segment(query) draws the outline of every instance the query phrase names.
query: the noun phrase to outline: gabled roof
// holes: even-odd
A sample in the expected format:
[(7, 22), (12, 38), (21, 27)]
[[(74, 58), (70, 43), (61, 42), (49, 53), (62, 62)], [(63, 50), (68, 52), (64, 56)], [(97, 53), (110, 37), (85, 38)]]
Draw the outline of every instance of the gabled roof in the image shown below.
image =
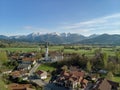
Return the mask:
[(67, 80), (74, 81), (80, 81), (78, 80), (82, 77), (83, 79), (84, 75), (84, 72), (80, 71), (67, 71), (69, 72), (65, 71), (62, 71), (61, 73), (61, 77), (64, 77), (66, 81)]
[(37, 60), (33, 57), (25, 57), (21, 60), (26, 61), (32, 61)]
[(43, 72), (44, 71), (38, 70), (36, 73), (39, 75), (41, 75)]
[(36, 73), (39, 75), (44, 74), (42, 73), (47, 74), (47, 72), (46, 71), (38, 70)]
[(110, 85), (117, 87), (119, 87), (119, 83), (108, 80), (106, 81), (108, 81)]
[(23, 84), (11, 83), (13, 84), (9, 84), (8, 87), (10, 90), (35, 90), (31, 88), (33, 86), (30, 84)]
[(99, 90), (97, 89), (102, 88), (104, 90), (108, 90), (112, 87), (117, 87), (115, 88), (119, 87), (119, 83), (108, 80), (105, 78), (101, 78), (99, 79), (98, 79), (93, 87), (93, 89), (91, 90)]
[(24, 74), (28, 72), (26, 71), (16, 71), (18, 70), (11, 72), (10, 75), (14, 77), (19, 77)]
[(84, 77), (84, 75), (85, 73), (81, 71), (70, 71), (70, 75), (73, 75), (77, 77)]

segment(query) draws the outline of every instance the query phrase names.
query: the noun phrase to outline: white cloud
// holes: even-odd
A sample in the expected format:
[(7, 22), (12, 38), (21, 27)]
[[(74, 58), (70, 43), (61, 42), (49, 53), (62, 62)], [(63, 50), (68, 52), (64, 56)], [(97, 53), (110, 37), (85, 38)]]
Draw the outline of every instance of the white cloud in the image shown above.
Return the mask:
[(24, 26), (23, 29), (28, 31), (29, 29), (29, 32), (37, 32), (44, 33), (59, 32), (64, 32), (68, 33), (69, 32), (73, 33), (77, 33), (85, 35), (97, 34), (106, 33), (113, 34), (117, 33), (115, 34), (120, 34), (120, 13), (116, 14), (115, 14), (102, 17), (92, 19), (87, 21), (74, 23), (72, 24), (67, 23), (69, 22), (65, 22), (56, 27), (52, 28), (47, 28), (35, 27), (31, 26), (27, 25), (29, 26)]
[(28, 26), (24, 26), (23, 29), (28, 31), (31, 32), (38, 32), (43, 33), (50, 32), (50, 30), (48, 29), (38, 27)]
[(82, 22), (75, 23), (67, 25), (62, 26), (61, 29), (65, 30), (72, 31), (83, 34), (83, 31), (85, 34), (94, 33), (103, 33), (101, 32), (105, 33), (103, 32), (112, 33), (110, 32), (116, 33), (120, 33), (120, 32), (112, 32), (117, 29), (118, 30), (120, 31), (120, 13), (116, 14), (115, 14), (102, 17), (93, 19), (91, 20), (86, 21)]
[(22, 28), (29, 30), (33, 29), (33, 27), (31, 26), (25, 26)]

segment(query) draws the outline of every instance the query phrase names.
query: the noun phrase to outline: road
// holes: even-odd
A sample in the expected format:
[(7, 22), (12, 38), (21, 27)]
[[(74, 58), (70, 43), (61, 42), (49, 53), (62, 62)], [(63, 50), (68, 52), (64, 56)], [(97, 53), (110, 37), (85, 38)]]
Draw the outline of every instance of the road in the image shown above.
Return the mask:
[(37, 69), (40, 65), (39, 63), (36, 63), (33, 67), (29, 72), (30, 77), (32, 74), (33, 76), (33, 74)]
[(40, 86), (44, 86), (48, 83), (46, 83), (40, 79), (32, 79), (34, 80), (30, 80)]
[(33, 67), (29, 72), (29, 76), (32, 76), (34, 78), (29, 78), (30, 81), (37, 84), (37, 85), (42, 86), (44, 86), (48, 83), (46, 83), (39, 78), (34, 75), (34, 73), (40, 65), (40, 63), (36, 63)]
[(48, 83), (50, 84), (46, 84), (46, 86), (44, 86), (44, 90), (70, 90), (70, 89), (60, 86), (58, 86), (52, 83)]

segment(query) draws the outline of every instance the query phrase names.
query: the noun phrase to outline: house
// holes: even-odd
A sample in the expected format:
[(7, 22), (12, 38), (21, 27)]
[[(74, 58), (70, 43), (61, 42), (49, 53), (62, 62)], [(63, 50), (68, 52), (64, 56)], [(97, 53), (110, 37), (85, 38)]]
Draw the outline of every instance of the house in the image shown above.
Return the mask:
[(39, 79), (46, 79), (47, 77), (47, 72), (45, 71), (38, 70), (36, 73), (37, 76), (41, 78)]
[(14, 79), (19, 77), (23, 77), (28, 75), (27, 71), (21, 71), (23, 70), (19, 71), (17, 70), (10, 73), (10, 77), (11, 75), (13, 79), (14, 77)]
[(34, 90), (36, 89), (32, 89), (32, 85), (30, 84), (23, 84), (11, 83), (13, 84), (9, 84), (8, 87), (9, 90)]
[(83, 71), (78, 71), (80, 70), (76, 71), (62, 71), (59, 77), (57, 78), (56, 83), (59, 85), (64, 86), (68, 88), (78, 88), (78, 87), (82, 88), (86, 88), (88, 81), (87, 80), (83, 78), (85, 74)]
[(19, 70), (30, 70), (31, 68), (31, 64), (27, 64), (21, 63), (23, 64), (19, 64), (17, 68)]
[(105, 78), (101, 78), (99, 79), (98, 79), (91, 89), (92, 90), (118, 90), (119, 84), (119, 83), (108, 80)]
[(33, 66), (36, 62), (36, 59), (33, 57), (25, 57), (23, 58), (22, 59), (22, 63), (29, 64), (33, 64)]
[(12, 70), (8, 70), (10, 71), (4, 71), (3, 74), (8, 74), (12, 72)]

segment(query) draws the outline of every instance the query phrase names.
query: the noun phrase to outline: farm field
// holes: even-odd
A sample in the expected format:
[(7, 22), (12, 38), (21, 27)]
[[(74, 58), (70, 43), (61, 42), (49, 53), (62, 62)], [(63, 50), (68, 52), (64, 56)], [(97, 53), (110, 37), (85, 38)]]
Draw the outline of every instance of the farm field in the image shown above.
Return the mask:
[(0, 48), (0, 50), (7, 50), (12, 52), (17, 51), (21, 51), (25, 52), (36, 51), (39, 49), (35, 48)]
[[(99, 47), (97, 47), (85, 46), (85, 47), (89, 47), (92, 49), (88, 50), (84, 49), (79, 49), (79, 48), (84, 46), (75, 46), (74, 45), (75, 49), (68, 48), (64, 48), (64, 46), (49, 46), (49, 51), (59, 51), (63, 50), (64, 53), (72, 53), (85, 54), (89, 56), (93, 55), (96, 49), (99, 49)], [(37, 47), (35, 48), (0, 48), (0, 50), (7, 50), (12, 52), (16, 51), (14, 52), (18, 51), (19, 53), (19, 51), (26, 52), (36, 51), (40, 51), (41, 50)], [(120, 47), (120, 46), (118, 46), (115, 48), (108, 47), (110, 48), (106, 47), (108, 48), (102, 48), (102, 52), (106, 52), (109, 56), (110, 55), (114, 56), (115, 54), (115, 49), (119, 49)], [(45, 47), (42, 47), (42, 52), (45, 52)]]

